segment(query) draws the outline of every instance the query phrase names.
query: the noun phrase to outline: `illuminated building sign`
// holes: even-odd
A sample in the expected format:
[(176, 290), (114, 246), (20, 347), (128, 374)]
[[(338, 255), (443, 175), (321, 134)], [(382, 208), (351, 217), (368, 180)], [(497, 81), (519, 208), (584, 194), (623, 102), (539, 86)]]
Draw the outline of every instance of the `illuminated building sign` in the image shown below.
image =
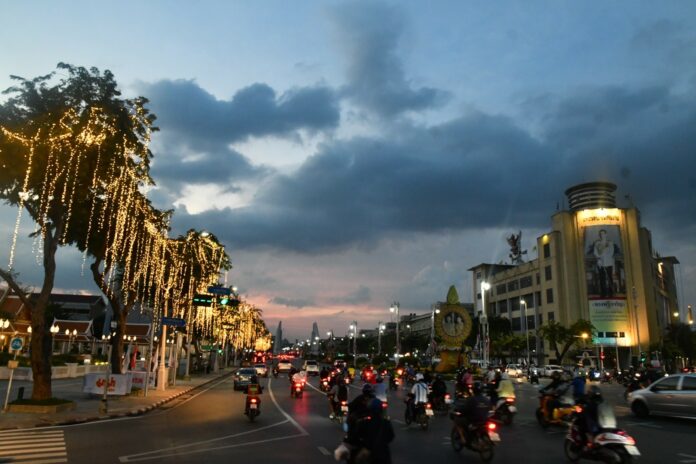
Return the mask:
[(598, 208), (600, 209), (583, 210), (576, 213), (577, 222), (580, 227), (585, 227), (597, 225), (620, 225), (622, 221), (621, 209), (615, 208)]

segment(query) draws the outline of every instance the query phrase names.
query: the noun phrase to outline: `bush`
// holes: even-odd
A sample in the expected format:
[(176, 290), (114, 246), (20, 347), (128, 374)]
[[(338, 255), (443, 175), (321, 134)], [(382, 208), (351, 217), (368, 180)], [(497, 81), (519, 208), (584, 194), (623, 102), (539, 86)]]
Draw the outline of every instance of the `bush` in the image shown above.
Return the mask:
[[(8, 353), (3, 351), (0, 355), (0, 366), (7, 366), (9, 360), (14, 359), (14, 354)], [(19, 367), (30, 367), (30, 359), (27, 357), (19, 355), (16, 360), (19, 362)]]

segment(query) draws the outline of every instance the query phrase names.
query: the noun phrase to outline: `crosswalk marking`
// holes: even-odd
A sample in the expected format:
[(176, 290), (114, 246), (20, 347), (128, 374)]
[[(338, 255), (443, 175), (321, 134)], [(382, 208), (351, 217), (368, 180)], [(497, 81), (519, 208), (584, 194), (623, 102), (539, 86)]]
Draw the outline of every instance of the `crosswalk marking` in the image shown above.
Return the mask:
[(21, 430), (17, 431), (0, 432), (0, 461), (9, 461), (15, 463), (54, 464), (67, 463), (68, 461), (66, 445), (63, 431), (45, 431)]

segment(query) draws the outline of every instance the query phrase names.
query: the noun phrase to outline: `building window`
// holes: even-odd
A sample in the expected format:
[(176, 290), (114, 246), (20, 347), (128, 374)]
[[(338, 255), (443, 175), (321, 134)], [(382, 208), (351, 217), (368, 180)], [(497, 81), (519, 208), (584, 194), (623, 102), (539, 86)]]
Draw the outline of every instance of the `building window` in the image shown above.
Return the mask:
[(540, 274), (538, 273), (536, 273), (536, 285), (540, 285)]
[(477, 280), (481, 280), (482, 275), (480, 271), (476, 273), (476, 278)]
[(548, 258), (551, 256), (550, 249), (550, 244), (548, 243), (543, 245), (543, 254), (544, 258)]
[(551, 312), (547, 313), (547, 318), (549, 322), (551, 321), (555, 321), (555, 316), (554, 312)]
[(547, 304), (552, 304), (554, 300), (553, 293), (553, 289), (550, 288), (546, 290), (546, 298)]
[(519, 317), (515, 317), (511, 319), (511, 327), (513, 331), (520, 331), (521, 329), (521, 318)]
[(545, 269), (545, 280), (548, 281), (552, 280), (552, 267), (550, 266), (546, 266)]
[(532, 286), (533, 284), (532, 277), (530, 276), (525, 276), (520, 279), (520, 288), (527, 288)]
[(532, 330), (536, 328), (535, 325), (535, 320), (533, 315), (531, 316), (527, 316), (526, 321), (527, 319), (527, 330)]
[(539, 326), (543, 325), (543, 314), (539, 314), (538, 317), (538, 322)]
[(513, 280), (513, 281), (508, 282), (507, 287), (508, 292), (518, 290), (519, 288), (519, 283), (517, 280)]
[(477, 293), (477, 300), (481, 300), (481, 293), (479, 293), (481, 292)]
[(535, 295), (535, 300), (541, 308), (542, 305), (541, 294), (541, 292), (536, 292)]
[(500, 295), (506, 293), (506, 285), (504, 284), (500, 284), (496, 286), (496, 294)]
[(499, 314), (506, 314), (508, 306), (507, 305), (507, 300), (502, 300), (497, 302)]
[(528, 310), (534, 308), (535, 302), (534, 304), (534, 299), (533, 294), (529, 293), (530, 294), (524, 294), (522, 298), (525, 302)]
[(520, 302), (519, 298), (514, 298), (509, 300), (509, 305), (510, 311), (514, 312), (515, 311), (519, 311), (520, 309)]

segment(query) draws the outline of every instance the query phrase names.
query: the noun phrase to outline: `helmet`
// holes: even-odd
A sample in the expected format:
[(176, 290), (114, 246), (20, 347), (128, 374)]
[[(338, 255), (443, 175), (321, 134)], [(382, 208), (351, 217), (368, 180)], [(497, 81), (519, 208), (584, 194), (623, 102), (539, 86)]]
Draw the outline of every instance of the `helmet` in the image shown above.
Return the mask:
[(363, 384), (362, 390), (363, 394), (371, 394), (373, 393), (373, 389), (371, 385), (372, 384), (365, 384), (364, 386)]
[(603, 397), (601, 391), (599, 387), (595, 385), (592, 385), (588, 390), (587, 395), (588, 399), (598, 402), (602, 402), (603, 401)]
[(481, 382), (474, 382), (472, 386), (472, 390), (475, 395), (478, 395), (482, 393), (483, 391), (483, 386)]
[(501, 374), (501, 380), (509, 380), (509, 375), (505, 372)]
[(416, 377), (416, 381), (420, 381), (424, 379), (423, 374), (419, 373), (417, 373), (415, 379)]

